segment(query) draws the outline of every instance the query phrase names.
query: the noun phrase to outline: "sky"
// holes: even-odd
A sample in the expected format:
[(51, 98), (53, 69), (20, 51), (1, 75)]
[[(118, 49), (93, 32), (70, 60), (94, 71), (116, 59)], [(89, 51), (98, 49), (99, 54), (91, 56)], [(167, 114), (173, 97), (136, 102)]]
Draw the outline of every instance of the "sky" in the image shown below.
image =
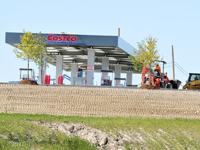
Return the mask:
[[(121, 27), (121, 37), (137, 49), (137, 43), (145, 39), (150, 36), (155, 37), (158, 41), (158, 47), (159, 53), (163, 59), (168, 63), (165, 69), (168, 73), (169, 77), (172, 77), (171, 60), (171, 45), (174, 45), (176, 63), (183, 68), (182, 70), (176, 66), (176, 78), (186, 82), (188, 72), (200, 72), (199, 60), (200, 52), (200, 46), (199, 42), (200, 38), (200, 0), (117, 0), (36, 0), (2, 0), (0, 4), (0, 82), (15, 81), (19, 80), (19, 68), (26, 67), (26, 61), (16, 58), (16, 57), (13, 51), (14, 48), (5, 43), (5, 32), (21, 32), (25, 31), (49, 33), (59, 33), (64, 32), (78, 34), (113, 35), (117, 35), (117, 28)], [(54, 75), (55, 67), (49, 66), (49, 73)], [(33, 62), (30, 67), (37, 69)], [(139, 83), (138, 78), (137, 81), (132, 82)]]

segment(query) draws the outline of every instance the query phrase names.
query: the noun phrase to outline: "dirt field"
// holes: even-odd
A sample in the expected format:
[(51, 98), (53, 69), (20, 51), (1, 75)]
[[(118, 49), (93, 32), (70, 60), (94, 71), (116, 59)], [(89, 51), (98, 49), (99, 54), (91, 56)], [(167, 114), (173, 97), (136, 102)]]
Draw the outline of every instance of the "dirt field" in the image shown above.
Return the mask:
[(70, 115), (93, 116), (136, 116), (159, 117), (168, 117), (172, 118), (176, 117), (181, 118), (200, 118), (200, 92), (194, 91), (186, 91), (152, 90), (131, 89), (117, 88), (102, 88), (70, 87), (69, 86), (63, 87), (54, 87), (36, 86), (14, 85), (0, 84), (0, 112), (11, 113), (45, 114), (62, 115)]

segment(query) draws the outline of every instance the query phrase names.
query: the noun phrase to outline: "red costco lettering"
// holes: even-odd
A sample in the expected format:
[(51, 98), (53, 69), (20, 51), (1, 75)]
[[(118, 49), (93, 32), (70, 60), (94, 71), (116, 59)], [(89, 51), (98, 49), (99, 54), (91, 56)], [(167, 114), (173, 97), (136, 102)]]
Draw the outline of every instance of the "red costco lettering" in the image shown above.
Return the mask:
[(57, 41), (58, 39), (58, 37), (57, 36), (53, 36), (53, 41)]
[(51, 41), (52, 40), (52, 36), (50, 35), (48, 35), (48, 41)]
[(63, 40), (66, 41), (67, 41), (67, 36), (64, 36)]
[(47, 39), (49, 40), (47, 41), (64, 41), (62, 42), (67, 41), (68, 41), (71, 42), (69, 41), (74, 42), (78, 40), (79, 39), (75, 36), (73, 36), (67, 35), (69, 36), (61, 35), (48, 35)]
[(72, 36), (71, 39), (71, 41), (77, 41), (77, 37), (76, 36)]
[(58, 36), (58, 41), (62, 41), (63, 39), (63, 37), (62, 36)]

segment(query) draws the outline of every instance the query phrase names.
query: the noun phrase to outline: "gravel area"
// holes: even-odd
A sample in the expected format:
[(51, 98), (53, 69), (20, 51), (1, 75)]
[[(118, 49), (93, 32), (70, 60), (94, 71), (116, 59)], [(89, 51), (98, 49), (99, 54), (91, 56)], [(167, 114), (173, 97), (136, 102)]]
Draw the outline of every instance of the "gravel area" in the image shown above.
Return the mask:
[(41, 122), (33, 122), (34, 124), (50, 128), (51, 129), (57, 131), (59, 131), (67, 135), (68, 136), (72, 136), (70, 137), (76, 136), (82, 139), (86, 140), (97, 147), (100, 150), (125, 150), (124, 146), (126, 142), (130, 142), (129, 139), (126, 138), (126, 136), (122, 136), (114, 137), (100, 130), (86, 126), (86, 125), (74, 123), (53, 123), (45, 122), (39, 121)]

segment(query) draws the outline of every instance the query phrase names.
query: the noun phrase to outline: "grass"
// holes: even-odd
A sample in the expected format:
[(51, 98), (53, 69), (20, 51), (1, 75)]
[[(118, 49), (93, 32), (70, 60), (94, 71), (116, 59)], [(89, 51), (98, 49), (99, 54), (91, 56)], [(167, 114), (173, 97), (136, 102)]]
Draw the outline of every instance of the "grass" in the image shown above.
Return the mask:
[(95, 146), (90, 145), (89, 143), (76, 137), (70, 138), (72, 137), (68, 137), (61, 133), (53, 131), (44, 127), (39, 127), (41, 126), (34, 125), (30, 122), (22, 120), (19, 118), (15, 117), (15, 115), (6, 117), (6, 115), (0, 115), (1, 116), (0, 123), (0, 150), (31, 150), (29, 149), (38, 150), (83, 150), (81, 149), (88, 150), (96, 150)]
[[(15, 149), (28, 149), (32, 146), (38, 146), (42, 149), (63, 149), (63, 147), (68, 147), (68, 149), (77, 149), (81, 147), (82, 150), (89, 149), (95, 149), (86, 142), (81, 140), (77, 138), (68, 138), (60, 133), (54, 133), (50, 130), (40, 127), (32, 125), (29, 121), (36, 121), (61, 122), (65, 122), (82, 123), (89, 126), (99, 129), (111, 134), (116, 135), (122, 133), (126, 133), (133, 138), (138, 137), (138, 139), (130, 141), (129, 143), (126, 143), (126, 149), (182, 149), (200, 149), (200, 120), (190, 119), (167, 119), (145, 118), (136, 118), (108, 117), (90, 117), (68, 116), (61, 116), (39, 115), (12, 114), (0, 114), (0, 135), (5, 135), (10, 138), (6, 140), (0, 136), (0, 145), (4, 146), (8, 149), (12, 149), (13, 145)], [(14, 140), (18, 140), (17, 142)], [(78, 145), (78, 147), (74, 146)]]

